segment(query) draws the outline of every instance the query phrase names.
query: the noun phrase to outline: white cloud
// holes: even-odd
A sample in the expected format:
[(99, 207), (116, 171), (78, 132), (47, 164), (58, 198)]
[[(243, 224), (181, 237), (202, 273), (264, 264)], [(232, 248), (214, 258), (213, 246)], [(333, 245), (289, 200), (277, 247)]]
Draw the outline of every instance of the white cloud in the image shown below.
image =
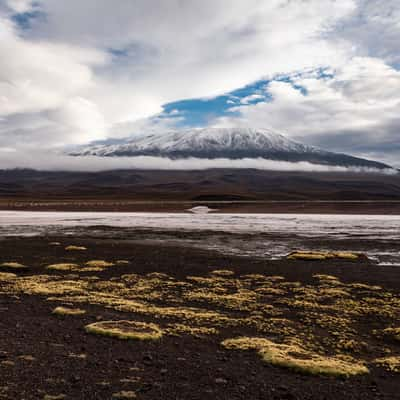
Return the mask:
[(18, 13), (22, 13), (27, 12), (31, 10), (33, 1), (31, 0), (6, 0), (6, 5), (12, 10)]
[(399, 39), (400, 35), (400, 9), (398, 0), (386, 0), (383, 2), (379, 0), (357, 0), (357, 7), (346, 18), (341, 21), (336, 32), (337, 37), (351, 41), (357, 49), (358, 54), (363, 56), (378, 57), (389, 63), (400, 63), (400, 43)]
[(92, 83), (93, 76), (92, 67), (105, 61), (104, 55), (100, 52), (93, 49), (88, 49), (61, 44), (57, 45), (50, 42), (43, 42), (37, 43), (22, 39), (17, 36), (10, 22), (0, 18), (0, 53), (1, 57), (0, 76), (0, 115), (4, 116), (12, 114), (27, 112), (37, 112), (50, 108), (59, 106), (64, 100), (83, 92), (89, 88)]
[[(322, 79), (314, 74), (296, 77), (292, 82), (272, 81), (267, 89), (272, 96), (272, 102), (264, 102), (253, 105), (237, 106), (232, 109), (240, 113), (238, 118), (222, 118), (215, 122), (221, 126), (251, 125), (258, 126), (268, 126), (293, 138), (332, 150), (353, 152), (363, 156), (376, 156), (382, 160), (389, 159), (391, 151), (400, 152), (399, 130), (400, 92), (400, 72), (387, 65), (380, 59), (364, 57), (359, 57), (333, 72), (335, 76)], [(307, 93), (303, 94), (295, 85), (301, 86)]]
[(241, 169), (245, 168), (265, 170), (288, 171), (333, 172), (344, 172), (348, 171), (364, 173), (367, 172), (379, 174), (395, 174), (395, 170), (380, 170), (371, 168), (355, 167), (343, 167), (313, 164), (308, 162), (292, 162), (269, 160), (260, 158), (256, 159), (204, 159), (192, 158), (173, 160), (168, 158), (144, 156), (136, 157), (98, 157), (94, 156), (82, 157), (77, 157), (60, 155), (45, 153), (39, 153), (42, 157), (31, 157), (29, 154), (10, 152), (5, 151), (0, 158), (0, 168), (11, 168), (15, 167), (24, 168), (32, 168), (40, 170), (92, 171), (103, 171), (115, 169), (138, 169), (149, 170), (153, 169), (168, 170), (202, 170), (214, 168), (218, 168)]
[(252, 94), (247, 96), (246, 96), (241, 99), (240, 102), (242, 104), (248, 104), (254, 101), (259, 100), (265, 99), (265, 96), (260, 94)]
[[(307, 98), (286, 82), (274, 82), (268, 87), (274, 98), (273, 103), (252, 105), (255, 94), (242, 101), (241, 118), (217, 123), (249, 123), (263, 126), (268, 125), (311, 142), (339, 147), (339, 139), (353, 146), (359, 154), (378, 154), (379, 139), (390, 149), (398, 124), (398, 72), (389, 65), (399, 62), (399, 9), (396, 0), (385, 0), (385, 8), (378, 0), (314, 0), (298, 1), (276, 0), (229, 0), (185, 0), (156, 1), (138, 0), (71, 0), (65, 1), (43, 0), (0, 0), (0, 147), (21, 149), (62, 146), (108, 137), (120, 137), (144, 129), (162, 130), (173, 126), (183, 116), (173, 115), (163, 120), (146, 119), (162, 111), (162, 104), (187, 98), (210, 97), (225, 93), (260, 79), (297, 71), (314, 70), (319, 67), (330, 67), (336, 74), (332, 80), (320, 80), (313, 74), (300, 74), (295, 80), (309, 91)], [(25, 29), (21, 29), (11, 17), (15, 13), (33, 12), (26, 17)], [(359, 147), (350, 141), (358, 140), (365, 145)]]
[[(223, 0), (150, 2), (143, 0), (120, 0), (116, 3), (105, 0), (66, 1), (38, 0), (34, 2), (19, 0), (0, 0), (0, 118), (6, 118), (7, 124), (2, 124), (0, 142), (11, 142), (10, 135), (16, 136), (15, 143), (50, 145), (76, 142), (77, 136), (83, 141), (117, 134), (116, 127), (160, 113), (162, 104), (186, 98), (214, 96), (247, 84), (264, 76), (271, 76), (277, 73), (343, 62), (350, 47), (346, 45), (331, 45), (322, 35), (338, 21), (351, 13), (354, 7), (354, 0), (309, 0), (306, 8), (303, 3), (274, 0), (267, 2), (256, 0), (243, 1), (233, 0), (228, 4)], [(38, 17), (26, 15), (28, 29), (22, 30), (11, 19), (11, 10), (18, 12), (34, 11), (42, 13)], [(28, 119), (37, 129), (21, 125)]]

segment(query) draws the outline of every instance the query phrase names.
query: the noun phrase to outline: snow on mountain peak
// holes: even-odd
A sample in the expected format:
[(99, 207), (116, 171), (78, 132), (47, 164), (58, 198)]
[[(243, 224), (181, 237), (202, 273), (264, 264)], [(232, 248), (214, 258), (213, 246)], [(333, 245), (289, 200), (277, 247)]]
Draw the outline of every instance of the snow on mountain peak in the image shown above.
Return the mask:
[(189, 129), (162, 133), (146, 133), (112, 144), (107, 143), (98, 145), (92, 145), (71, 154), (77, 156), (126, 157), (146, 156), (163, 157), (174, 159), (194, 158), (211, 159), (223, 158), (228, 159), (261, 158), (274, 160), (294, 162), (306, 162), (327, 165), (364, 167), (381, 169), (390, 167), (384, 164), (347, 155), (324, 151), (318, 148), (301, 144), (271, 130), (265, 129), (243, 128), (193, 128)]
[(239, 128), (201, 128), (167, 132), (168, 133), (156, 133), (145, 134), (129, 139), (125, 143), (114, 145), (103, 145), (88, 147), (79, 153), (89, 155), (110, 155), (115, 152), (153, 152), (160, 153), (183, 152), (205, 152), (210, 151), (214, 152), (235, 151), (282, 151), (299, 152), (312, 151), (312, 148), (293, 141), (279, 134), (267, 129)]

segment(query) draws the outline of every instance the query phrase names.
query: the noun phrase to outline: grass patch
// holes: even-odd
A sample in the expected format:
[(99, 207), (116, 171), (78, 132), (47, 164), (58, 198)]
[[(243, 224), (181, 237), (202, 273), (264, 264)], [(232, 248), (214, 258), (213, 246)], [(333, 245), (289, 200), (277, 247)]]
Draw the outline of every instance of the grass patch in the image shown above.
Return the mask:
[(315, 274), (314, 273), (313, 278), (317, 279), (321, 281), (326, 281), (331, 283), (335, 283), (339, 281), (340, 280), (336, 277), (331, 275), (323, 274)]
[(216, 335), (220, 332), (217, 329), (208, 327), (195, 327), (183, 324), (169, 324), (167, 328), (165, 329), (165, 333), (172, 336), (178, 336), (182, 334), (186, 334), (191, 335), (197, 337), (202, 337), (208, 335)]
[(389, 335), (393, 337), (395, 339), (399, 341), (400, 341), (400, 327), (395, 327), (397, 328), (387, 328), (383, 330), (383, 332), (385, 335)]
[(27, 270), (28, 268), (28, 267), (24, 265), (17, 262), (7, 262), (0, 264), (0, 268), (2, 268), (14, 270)]
[(120, 379), (120, 383), (127, 384), (135, 384), (141, 381), (140, 380), (140, 379), (141, 378), (133, 376), (135, 377), (129, 377)]
[(87, 248), (83, 246), (70, 245), (66, 247), (65, 246), (65, 250), (70, 251), (83, 251), (87, 250)]
[(137, 397), (135, 392), (131, 391), (122, 391), (120, 392), (114, 393), (112, 396), (112, 398), (117, 399), (136, 399)]
[(17, 275), (12, 273), (8, 273), (0, 272), (0, 281), (4, 281), (4, 282), (13, 280), (17, 278)]
[(353, 284), (349, 284), (349, 287), (356, 289), (362, 290), (373, 291), (377, 291), (382, 290), (382, 286), (363, 284), (365, 283), (351, 283)]
[(346, 252), (335, 252), (333, 254), (335, 258), (351, 260), (355, 260), (359, 259), (361, 255), (356, 253)]
[[(344, 283), (334, 276), (317, 274), (309, 284), (287, 281), (283, 276), (270, 276), (262, 274), (230, 275), (202, 275), (179, 278), (159, 272), (144, 274), (135, 273), (118, 275), (105, 279), (88, 274), (79, 273), (96, 267), (73, 264), (73, 268), (61, 268), (61, 273), (36, 274), (27, 276), (0, 273), (0, 294), (14, 296), (17, 300), (23, 295), (40, 295), (60, 306), (87, 309), (87, 304), (127, 314), (120, 319), (144, 319), (155, 322), (161, 326), (163, 335), (189, 335), (200, 338), (209, 337), (231, 331), (238, 336), (250, 331), (254, 337), (273, 337), (276, 343), (292, 343), (293, 338), (300, 338), (302, 351), (295, 350), (304, 355), (304, 347), (314, 352), (307, 355), (313, 368), (329, 369), (325, 362), (336, 363), (348, 362), (349, 353), (358, 359), (353, 364), (362, 365), (364, 361), (390, 354), (380, 352), (384, 346), (395, 355), (396, 343), (387, 336), (397, 333), (389, 329), (384, 335), (384, 328), (396, 329), (400, 316), (400, 298), (396, 292), (354, 282)], [(128, 326), (116, 321), (109, 325), (100, 322), (94, 326), (103, 334), (126, 336), (142, 339), (143, 334), (159, 337), (160, 327), (157, 331), (136, 329), (133, 321), (127, 321)], [(377, 322), (368, 332), (364, 328), (366, 320)], [(316, 356), (319, 354), (334, 354), (334, 357)], [(274, 346), (268, 348), (283, 349)]]
[(361, 255), (356, 253), (344, 252), (338, 251), (340, 252), (316, 251), (294, 251), (285, 257), (290, 260), (320, 260), (335, 259), (358, 260)]
[(35, 361), (35, 358), (31, 355), (22, 355), (17, 358), (24, 361), (28, 361), (30, 362)]
[(306, 350), (298, 344), (293, 344), (289, 345), (283, 344), (278, 344), (264, 338), (240, 337), (239, 338), (229, 339), (222, 342), (222, 344), (225, 348), (239, 350), (257, 350), (264, 361), (273, 365), (290, 369), (297, 372), (312, 375), (323, 375), (339, 377), (349, 377), (355, 375), (365, 374), (369, 372), (368, 368), (361, 364), (354, 361), (348, 361), (335, 357), (331, 357), (319, 355)]
[(52, 264), (47, 266), (46, 269), (50, 270), (59, 271), (70, 271), (74, 272), (80, 270), (79, 265), (72, 263), (60, 263), (58, 264)]
[(87, 332), (99, 335), (115, 337), (119, 339), (150, 340), (157, 340), (161, 338), (163, 334), (158, 325), (151, 323), (146, 323), (142, 322), (121, 320), (122, 321), (104, 321), (88, 325), (84, 328)]
[(78, 315), (82, 315), (86, 313), (86, 311), (82, 309), (76, 308), (70, 308), (59, 306), (60, 307), (56, 307), (52, 312), (53, 314), (58, 315), (62, 315), (62, 316), (66, 315), (70, 315), (74, 316)]
[(69, 352), (68, 357), (78, 359), (85, 359), (87, 358), (87, 354), (83, 353), (80, 354), (70, 353)]
[[(94, 262), (86, 263), (86, 267), (81, 267), (77, 264), (71, 263), (66, 263), (52, 264), (46, 267), (49, 271), (50, 270), (65, 272), (100, 272), (104, 270), (104, 267), (100, 266), (100, 262), (96, 261), (96, 265)], [(110, 266), (111, 263), (102, 262), (108, 264), (105, 266)]]
[(129, 265), (130, 263), (130, 261), (126, 260), (117, 260), (115, 263), (118, 265)]
[(87, 262), (84, 264), (88, 267), (95, 268), (104, 268), (114, 266), (115, 264), (111, 262), (108, 262), (104, 260), (92, 260)]
[(400, 356), (388, 356), (390, 357), (385, 357), (376, 359), (375, 362), (376, 365), (381, 366), (387, 370), (391, 372), (400, 372)]
[(233, 276), (234, 274), (234, 272), (230, 270), (221, 269), (219, 270), (214, 270), (210, 273), (213, 275), (225, 277), (228, 276)]
[(12, 367), (15, 366), (15, 362), (11, 360), (3, 360), (5, 361), (1, 361), (0, 364), (2, 366), (8, 367)]

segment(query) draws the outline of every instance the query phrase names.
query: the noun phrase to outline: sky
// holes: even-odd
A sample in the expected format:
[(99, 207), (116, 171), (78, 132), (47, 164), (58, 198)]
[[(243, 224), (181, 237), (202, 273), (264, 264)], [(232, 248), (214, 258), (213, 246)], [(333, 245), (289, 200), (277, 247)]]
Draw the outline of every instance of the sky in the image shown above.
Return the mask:
[(55, 165), (54, 155), (74, 146), (101, 140), (116, 140), (149, 130), (161, 132), (180, 128), (209, 126), (270, 128), (303, 143), (386, 162), (400, 168), (400, 4), (397, 0), (147, 0), (0, 0), (0, 167), (33, 161), (36, 166), (50, 154)]

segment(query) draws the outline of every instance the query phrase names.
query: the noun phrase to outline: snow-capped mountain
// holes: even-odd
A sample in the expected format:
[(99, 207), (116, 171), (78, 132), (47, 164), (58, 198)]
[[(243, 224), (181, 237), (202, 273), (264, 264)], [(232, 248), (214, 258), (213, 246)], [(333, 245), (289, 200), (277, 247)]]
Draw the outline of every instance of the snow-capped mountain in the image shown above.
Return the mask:
[(192, 157), (213, 159), (218, 158), (238, 159), (245, 158), (261, 158), (286, 161), (306, 161), (317, 164), (379, 168), (389, 168), (386, 164), (354, 157), (348, 155), (324, 151), (315, 147), (305, 145), (289, 139), (282, 135), (266, 129), (240, 128), (204, 128), (175, 131), (164, 133), (151, 133), (142, 135), (122, 141), (116, 144), (107, 144), (93, 145), (71, 153), (76, 156), (100, 156), (105, 157), (132, 156), (155, 156), (175, 159)]

